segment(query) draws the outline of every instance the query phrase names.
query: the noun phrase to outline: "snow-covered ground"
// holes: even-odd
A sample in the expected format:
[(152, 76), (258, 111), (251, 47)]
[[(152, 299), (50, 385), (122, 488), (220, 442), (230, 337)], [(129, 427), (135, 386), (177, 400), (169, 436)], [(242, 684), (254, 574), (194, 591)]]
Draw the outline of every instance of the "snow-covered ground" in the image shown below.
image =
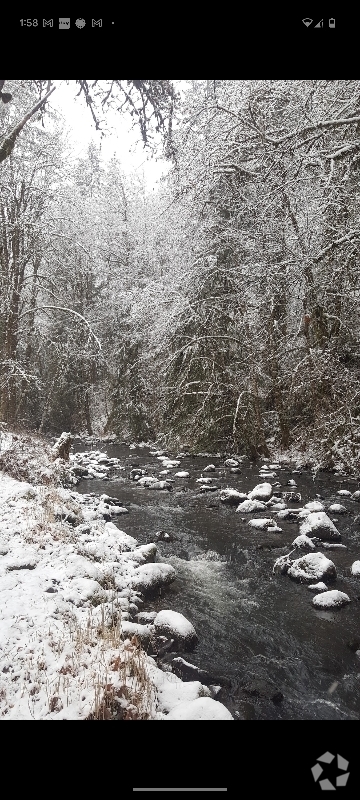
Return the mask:
[[(162, 575), (160, 567), (171, 569), (168, 565), (151, 564), (156, 552), (156, 544), (138, 546), (137, 541), (106, 520), (109, 507), (104, 498), (95, 500), (60, 486), (57, 479), (59, 463), (52, 467), (47, 455), (45, 468), (38, 453), (28, 455), (27, 471), (36, 477), (34, 482), (15, 479), (0, 471), (0, 716), (4, 719), (20, 720), (25, 719), (233, 719), (226, 708), (212, 698), (210, 689), (197, 681), (183, 682), (172, 673), (161, 671), (154, 660), (140, 648), (139, 641), (157, 631), (154, 624), (131, 626), (129, 621), (140, 609), (143, 603), (138, 587), (140, 573), (145, 564), (150, 582), (170, 578)], [(2, 454), (13, 446), (11, 437), (2, 440)], [(46, 483), (37, 482), (43, 469)], [(139, 636), (132, 635), (135, 628)]]

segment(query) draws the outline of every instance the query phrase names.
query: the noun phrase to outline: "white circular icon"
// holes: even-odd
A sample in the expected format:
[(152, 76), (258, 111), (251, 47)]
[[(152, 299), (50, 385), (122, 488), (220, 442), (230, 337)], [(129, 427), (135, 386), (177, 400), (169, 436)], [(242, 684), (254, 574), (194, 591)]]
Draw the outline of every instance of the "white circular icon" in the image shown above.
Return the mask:
[(78, 28), (82, 28), (84, 27), (86, 23), (84, 19), (82, 18), (78, 18), (75, 23), (75, 24)]

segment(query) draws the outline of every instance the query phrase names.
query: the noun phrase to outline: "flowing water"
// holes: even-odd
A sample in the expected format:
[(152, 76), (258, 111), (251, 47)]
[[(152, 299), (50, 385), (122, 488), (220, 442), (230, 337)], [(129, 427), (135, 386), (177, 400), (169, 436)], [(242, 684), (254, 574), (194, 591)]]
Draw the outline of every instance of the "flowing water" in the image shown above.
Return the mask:
[[(157, 560), (170, 562), (176, 568), (177, 578), (161, 595), (146, 602), (142, 610), (172, 609), (185, 615), (194, 625), (200, 641), (191, 654), (181, 653), (191, 663), (229, 680), (218, 696), (237, 719), (360, 719), (360, 659), (354, 651), (360, 648), (360, 579), (350, 575), (351, 564), (360, 558), (360, 504), (336, 495), (340, 488), (356, 491), (358, 484), (350, 479), (322, 472), (315, 477), (308, 471), (293, 475), (291, 467), (277, 471), (271, 483), (280, 482), (279, 491), (289, 490), (288, 479), (295, 480), (302, 499), (300, 504), (286, 503), (296, 509), (308, 501), (321, 498), (326, 508), (330, 502), (341, 502), (349, 512), (345, 515), (330, 514), (341, 534), (347, 550), (320, 550), (336, 564), (337, 576), (335, 587), (349, 595), (351, 603), (338, 610), (316, 611), (311, 602), (314, 595), (305, 585), (294, 582), (287, 575), (273, 574), (274, 560), (292, 549), (291, 544), (298, 534), (298, 522), (278, 522), (283, 532), (275, 534), (256, 530), (248, 525), (249, 518), (265, 516), (274, 517), (274, 513), (236, 514), (234, 508), (221, 503), (218, 492), (201, 493), (196, 480), (209, 462), (216, 466), (216, 473), (207, 473), (218, 487), (230, 486), (246, 493), (266, 479), (259, 477), (259, 464), (242, 461), (240, 474), (232, 474), (219, 457), (185, 456), (167, 477), (174, 479), (172, 492), (143, 489), (129, 478), (130, 468), (137, 466), (156, 476), (164, 468), (148, 447), (96, 444), (92, 447), (76, 444), (76, 451), (98, 448), (120, 459), (126, 471), (116, 480), (82, 480), (76, 490), (82, 492), (105, 493), (118, 498), (130, 511), (117, 522), (120, 528), (138, 539), (140, 544), (154, 541), (154, 535), (161, 530), (174, 536), (173, 542), (158, 542)], [(178, 470), (188, 470), (190, 478), (174, 478)], [(309, 551), (300, 550), (291, 557), (299, 557)]]

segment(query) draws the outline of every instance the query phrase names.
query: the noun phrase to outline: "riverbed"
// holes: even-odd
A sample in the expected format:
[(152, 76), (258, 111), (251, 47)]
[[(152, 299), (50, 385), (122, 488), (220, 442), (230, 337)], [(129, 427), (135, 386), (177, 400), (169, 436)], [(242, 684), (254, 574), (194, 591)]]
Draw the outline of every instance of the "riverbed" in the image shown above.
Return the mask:
[[(291, 544), (298, 534), (298, 522), (280, 520), (281, 534), (257, 531), (248, 525), (249, 518), (264, 516), (275, 517), (274, 513), (240, 514), (220, 501), (220, 491), (201, 493), (197, 478), (209, 475), (218, 488), (232, 487), (246, 493), (265, 479), (258, 476), (261, 464), (242, 460), (239, 474), (233, 474), (220, 457), (184, 455), (166, 477), (172, 481), (172, 491), (158, 491), (142, 488), (129, 477), (131, 469), (138, 467), (146, 470), (147, 474), (157, 476), (164, 468), (148, 447), (104, 444), (84, 445), (76, 442), (75, 451), (97, 449), (120, 460), (125, 469), (113, 480), (82, 480), (75, 490), (85, 493), (107, 494), (118, 499), (130, 512), (121, 516), (117, 526), (143, 544), (154, 541), (159, 530), (168, 533), (173, 541), (158, 541), (157, 560), (172, 564), (176, 570), (177, 579), (158, 596), (146, 601), (143, 610), (149, 611), (167, 608), (183, 613), (195, 626), (200, 641), (192, 653), (180, 653), (185, 659), (217, 676), (222, 687), (217, 697), (238, 720), (257, 719), (360, 719), (360, 660), (356, 653), (360, 646), (360, 578), (350, 575), (351, 565), (360, 555), (360, 504), (336, 494), (341, 489), (357, 490), (359, 483), (349, 478), (322, 472), (315, 476), (309, 471), (298, 472), (289, 465), (277, 470), (269, 482), (282, 484), (276, 490), (301, 492), (301, 503), (287, 502), (288, 507), (298, 508), (311, 500), (320, 499), (326, 510), (331, 503), (340, 503), (348, 509), (344, 515), (331, 514), (346, 546), (344, 550), (317, 549), (333, 561), (337, 571), (336, 588), (349, 595), (351, 602), (339, 610), (315, 610), (312, 604), (313, 593), (305, 585), (294, 582), (287, 575), (273, 574), (274, 560), (292, 549)], [(189, 478), (174, 477), (179, 470), (189, 472)], [(203, 472), (209, 462), (215, 465), (215, 472)], [(299, 557), (309, 551), (300, 550), (291, 557)], [(296, 480), (296, 488), (288, 486), (288, 480)]]

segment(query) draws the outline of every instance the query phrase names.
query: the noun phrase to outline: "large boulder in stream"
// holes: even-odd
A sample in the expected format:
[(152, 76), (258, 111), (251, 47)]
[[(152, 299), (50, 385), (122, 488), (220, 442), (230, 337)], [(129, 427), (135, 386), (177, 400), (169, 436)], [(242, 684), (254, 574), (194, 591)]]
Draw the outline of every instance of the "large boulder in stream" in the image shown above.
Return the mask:
[(300, 523), (300, 534), (304, 534), (310, 537), (312, 536), (325, 541), (335, 541), (341, 539), (340, 534), (334, 524), (325, 512), (320, 511), (318, 512), (309, 513)]
[(256, 487), (252, 491), (248, 493), (248, 498), (251, 500), (258, 500), (264, 502), (269, 501), (272, 495), (273, 489), (270, 483), (266, 482), (254, 486)]
[(162, 563), (150, 563), (139, 566), (139, 567), (131, 578), (131, 586), (132, 588), (145, 594), (156, 591), (170, 584), (176, 577), (176, 571), (171, 565)]
[(292, 578), (302, 583), (311, 583), (314, 581), (320, 581), (324, 579), (333, 580), (336, 578), (336, 569), (334, 563), (329, 559), (325, 557), (322, 553), (318, 552), (319, 553), (310, 553), (292, 562), (291, 566), (288, 570), (288, 575)]

